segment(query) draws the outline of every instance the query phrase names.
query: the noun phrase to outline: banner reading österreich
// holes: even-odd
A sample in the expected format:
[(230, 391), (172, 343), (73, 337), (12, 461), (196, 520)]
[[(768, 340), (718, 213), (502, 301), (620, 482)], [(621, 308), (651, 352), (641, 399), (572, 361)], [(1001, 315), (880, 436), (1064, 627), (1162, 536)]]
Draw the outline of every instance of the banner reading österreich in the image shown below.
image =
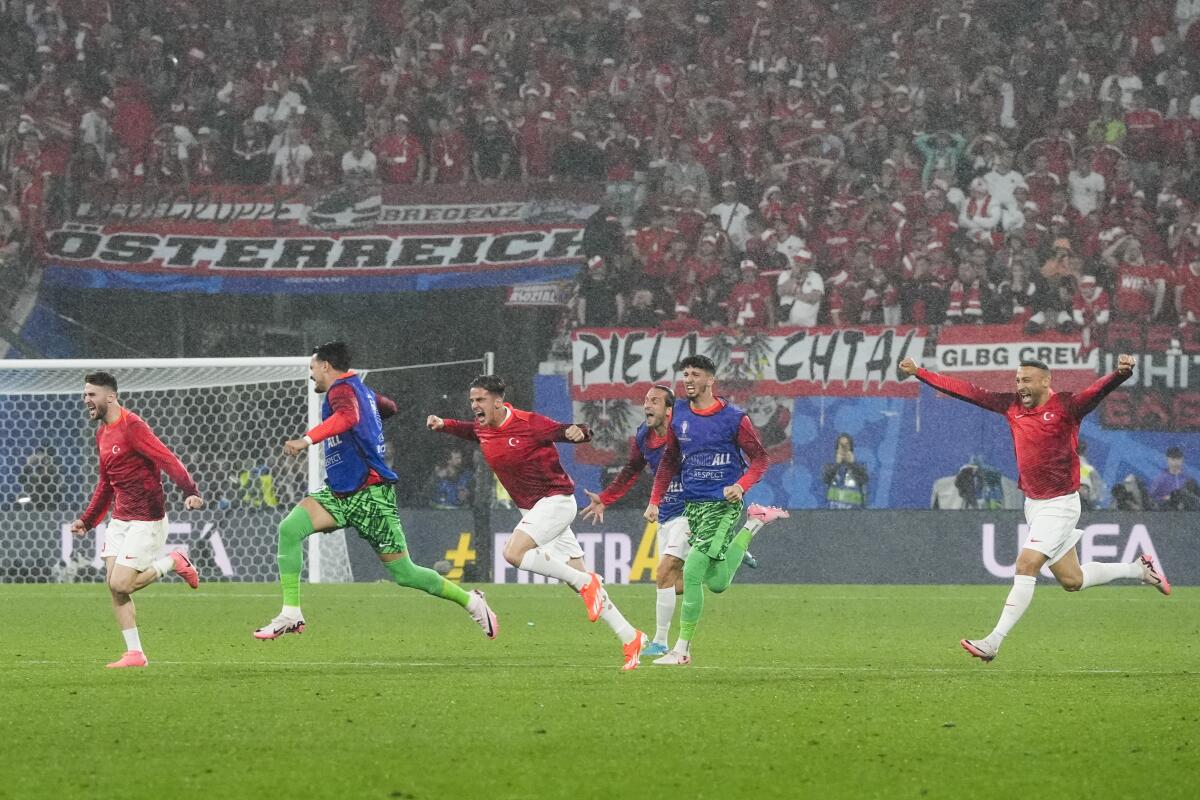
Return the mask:
[(273, 187), (207, 186), (169, 191), (146, 189), (89, 195), (79, 203), (70, 221), (47, 233), (44, 249), (47, 282), (89, 287), (213, 293), (319, 292), (420, 290), (570, 279), (581, 265), (580, 245), (584, 224), (597, 207), (598, 191), (593, 187), (554, 184), (513, 186), (337, 187), (322, 191)]
[(572, 335), (571, 397), (578, 400), (625, 399), (638, 400), (653, 383), (676, 381), (675, 365), (689, 354), (702, 353), (715, 359), (722, 388), (728, 389), (740, 383), (753, 383), (754, 394), (777, 396), (831, 395), (846, 396), (874, 395), (917, 396), (916, 381), (899, 382), (896, 371), (896, 362), (908, 356), (920, 358), (925, 342), (925, 329), (910, 327), (867, 327), (859, 328), (787, 328), (753, 333), (719, 330), (685, 333), (627, 329), (578, 329)]

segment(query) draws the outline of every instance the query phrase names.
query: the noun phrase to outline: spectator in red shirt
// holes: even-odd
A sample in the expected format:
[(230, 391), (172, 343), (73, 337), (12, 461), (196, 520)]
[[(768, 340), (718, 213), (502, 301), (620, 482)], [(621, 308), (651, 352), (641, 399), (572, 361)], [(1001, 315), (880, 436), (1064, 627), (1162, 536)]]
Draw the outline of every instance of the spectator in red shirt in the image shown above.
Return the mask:
[(425, 177), (426, 159), (424, 148), (419, 138), (409, 131), (409, 118), (403, 114), (398, 114), (393, 117), (392, 130), (376, 143), (373, 149), (378, 159), (378, 171), (384, 183), (409, 185), (421, 183)]
[(441, 184), (464, 184), (468, 181), (471, 161), (470, 141), (448, 116), (437, 121), (436, 131), (431, 141), (430, 154), (429, 182)]
[(1135, 237), (1128, 236), (1119, 240), (1105, 251), (1102, 257), (1112, 270), (1114, 277), (1116, 315), (1122, 320), (1143, 322), (1160, 319), (1165, 298), (1167, 269), (1162, 263), (1148, 263), (1143, 256), (1140, 244)]
[(1077, 290), (1073, 299), (1073, 319), (1075, 324), (1081, 331), (1084, 347), (1090, 350), (1094, 346), (1103, 342), (1103, 333), (1110, 319), (1110, 311), (1108, 294), (1092, 275), (1083, 275), (1079, 280)]
[(1196, 345), (1200, 336), (1200, 260), (1194, 260), (1177, 268), (1175, 276), (1174, 301), (1180, 327), (1189, 344)]
[(738, 328), (775, 327), (775, 304), (770, 283), (760, 278), (757, 265), (752, 259), (743, 259), (740, 264), (741, 279), (730, 290), (727, 301), (729, 325)]
[(518, 133), (518, 151), (521, 176), (522, 181), (547, 181), (552, 175), (552, 155), (557, 143), (553, 131), (557, 118), (552, 111), (547, 110), (539, 112), (537, 119), (526, 123)]

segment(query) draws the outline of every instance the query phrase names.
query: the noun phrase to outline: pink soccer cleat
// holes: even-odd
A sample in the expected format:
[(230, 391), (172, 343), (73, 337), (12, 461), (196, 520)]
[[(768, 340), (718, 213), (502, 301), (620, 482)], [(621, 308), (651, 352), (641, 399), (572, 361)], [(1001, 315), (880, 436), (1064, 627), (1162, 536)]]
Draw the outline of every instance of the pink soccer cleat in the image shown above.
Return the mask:
[(193, 589), (197, 589), (199, 582), (198, 572), (188, 557), (180, 551), (174, 551), (169, 554), (175, 564), (175, 572)]
[(1139, 559), (1143, 571), (1142, 582), (1151, 585), (1164, 595), (1171, 595), (1171, 585), (1161, 567), (1155, 564), (1153, 557), (1145, 554), (1142, 554)]
[(972, 640), (964, 639), (960, 641), (961, 647), (971, 655), (986, 663), (992, 661), (996, 655), (996, 650), (992, 648), (983, 640)]
[(302, 634), (305, 629), (305, 622), (303, 617), (291, 617), (282, 613), (270, 621), (267, 625), (255, 630), (253, 634), (254, 638), (261, 640), (273, 640), (288, 633)]
[(106, 664), (106, 667), (111, 669), (126, 668), (142, 668), (148, 666), (148, 661), (142, 651), (130, 650), (124, 653), (120, 660)]
[(496, 639), (499, 632), (498, 618), (487, 603), (483, 592), (477, 589), (470, 592), (471, 597), (466, 608), (471, 617), (479, 624), (488, 639)]
[(752, 504), (747, 509), (747, 516), (754, 519), (758, 520), (764, 524), (770, 523), (779, 519), (785, 519), (790, 517), (789, 511), (781, 508), (772, 506), (765, 506), (758, 504)]

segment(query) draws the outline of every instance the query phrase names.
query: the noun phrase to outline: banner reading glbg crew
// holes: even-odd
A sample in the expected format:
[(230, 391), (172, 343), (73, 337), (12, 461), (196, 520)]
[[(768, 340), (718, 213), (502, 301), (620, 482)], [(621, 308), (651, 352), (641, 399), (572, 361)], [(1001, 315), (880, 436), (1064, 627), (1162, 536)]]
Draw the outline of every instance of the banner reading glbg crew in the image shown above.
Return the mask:
[(598, 191), (594, 186), (557, 185), (400, 187), (371, 185), (317, 190), (254, 186), (202, 186), (174, 189), (97, 190), (80, 201), (71, 220), (45, 234), (46, 281), (88, 287), (171, 291), (256, 293), (420, 290), (563, 280), (572, 277), (581, 264), (580, 244), (586, 219), (597, 209)]

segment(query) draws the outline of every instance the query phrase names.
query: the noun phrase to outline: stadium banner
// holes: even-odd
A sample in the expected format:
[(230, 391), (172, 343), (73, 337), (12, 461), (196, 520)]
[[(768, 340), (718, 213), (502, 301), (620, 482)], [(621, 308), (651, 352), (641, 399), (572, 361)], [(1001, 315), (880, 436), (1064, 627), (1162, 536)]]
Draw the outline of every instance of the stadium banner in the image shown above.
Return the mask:
[(324, 190), (253, 186), (201, 186), (177, 189), (89, 190), (68, 221), (46, 233), (44, 279), (54, 284), (81, 287), (205, 293), (303, 293), (409, 291), (568, 280), (581, 266), (580, 248), (584, 224), (598, 206), (599, 188), (571, 184), (503, 185), (477, 186), (341, 186)]
[(1015, 372), (1022, 360), (1030, 359), (1044, 362), (1052, 369), (1054, 387), (1059, 390), (1078, 391), (1097, 378), (1100, 360), (1099, 350), (1084, 347), (1080, 334), (1049, 332), (1026, 334), (1021, 325), (949, 325), (942, 328), (937, 340), (936, 364), (928, 365), (940, 372), (947, 373), (990, 389), (1011, 390)]
[(509, 287), (506, 305), (512, 307), (562, 307), (566, 306), (571, 296), (571, 284), (566, 282), (553, 282), (551, 283), (533, 283), (519, 284)]
[[(740, 569), (736, 581), (753, 583), (894, 584), (1010, 583), (1019, 546), (1027, 531), (1022, 513), (1011, 511), (866, 511), (802, 511), (772, 524), (770, 534), (756, 538), (752, 549), (761, 567)], [(1195, 515), (1181, 512), (1096, 512), (1084, 513), (1078, 526), (1084, 531), (1079, 545), (1080, 561), (1131, 561), (1143, 552), (1155, 556), (1176, 585), (1200, 585), (1200, 548), (1195, 547)], [(96, 533), (78, 538), (68, 535), (61, 512), (0, 511), (0, 582), (45, 582), (102, 581)], [(238, 516), (202, 523), (188, 511), (173, 515), (166, 547), (188, 550), (205, 580), (261, 580), (274, 574), (277, 514), (265, 512), (261, 521)], [(632, 501), (628, 507), (609, 509), (602, 524), (593, 526), (578, 518), (574, 526), (587, 563), (610, 583), (652, 583), (657, 554), (656, 527), (641, 519), (641, 508)], [(450, 578), (460, 579), (464, 567), (476, 564), (478, 537), (470, 510), (400, 509), (400, 514), (413, 560), (426, 566), (448, 561)], [(513, 568), (502, 559), (503, 542), (520, 520), (518, 512), (500, 509), (492, 511), (490, 529), (483, 534), (492, 537), (491, 575), (496, 583), (544, 583), (546, 579)], [(355, 581), (389, 580), (368, 544), (351, 532), (346, 536), (351, 569)]]
[(1114, 369), (1117, 356), (1123, 353), (1131, 354), (1138, 360), (1134, 378), (1108, 397), (1097, 411), (1107, 428), (1146, 431), (1200, 432), (1200, 341), (1195, 332), (1164, 325), (1149, 326), (1126, 323), (1113, 323), (1107, 329), (1101, 368), (1106, 371)]
[(623, 399), (640, 403), (645, 392), (655, 383), (676, 382), (675, 365), (684, 357), (698, 353), (711, 357), (718, 367), (719, 390), (736, 398), (740, 390), (758, 396), (791, 397), (817, 395), (915, 397), (920, 389), (915, 381), (901, 382), (895, 365), (906, 356), (919, 358), (925, 346), (925, 329), (914, 327), (863, 327), (859, 328), (784, 328), (755, 332), (721, 329), (685, 333), (648, 329), (576, 329), (572, 334), (571, 396), (578, 401)]
[[(749, 583), (890, 584), (1010, 584), (1019, 547), (1027, 531), (1022, 513), (1009, 511), (802, 511), (772, 524), (769, 534), (756, 538), (751, 548), (760, 565), (758, 569), (741, 568), (736, 581)], [(1195, 516), (1177, 512), (1090, 512), (1081, 517), (1080, 561), (1131, 561), (1143, 552), (1155, 556), (1175, 585), (1200, 585), (1200, 549), (1195, 547)], [(609, 508), (602, 523), (595, 526), (577, 519), (574, 528), (587, 564), (609, 583), (652, 583), (657, 556), (656, 527), (641, 519), (641, 508)], [(428, 566), (445, 559), (456, 570), (475, 562), (475, 537), (470, 511), (403, 510), (401, 514), (414, 560)], [(500, 510), (492, 512), (492, 576), (495, 583), (541, 584), (555, 581), (514, 568), (502, 559), (503, 544), (519, 520), (518, 513)], [(373, 551), (355, 536), (348, 537), (355, 580), (387, 579)]]

